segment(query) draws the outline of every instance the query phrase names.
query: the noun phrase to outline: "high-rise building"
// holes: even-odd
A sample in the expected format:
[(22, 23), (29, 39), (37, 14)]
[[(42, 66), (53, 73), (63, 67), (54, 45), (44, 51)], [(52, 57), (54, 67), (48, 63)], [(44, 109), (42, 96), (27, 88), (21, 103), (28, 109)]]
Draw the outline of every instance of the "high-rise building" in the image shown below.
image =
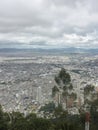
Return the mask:
[(42, 102), (42, 91), (40, 85), (37, 89), (37, 93), (36, 100), (39, 101), (37, 102), (41, 104)]

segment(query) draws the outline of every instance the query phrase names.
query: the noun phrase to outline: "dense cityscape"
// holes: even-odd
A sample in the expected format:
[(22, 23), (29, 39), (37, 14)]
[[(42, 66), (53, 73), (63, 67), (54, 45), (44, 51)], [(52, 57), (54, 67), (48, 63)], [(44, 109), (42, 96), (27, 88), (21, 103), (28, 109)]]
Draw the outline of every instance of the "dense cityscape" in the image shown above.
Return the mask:
[[(11, 121), (15, 111), (17, 117), (17, 112), (24, 113), (24, 116), (27, 117), (32, 113), (35, 113), (38, 118), (38, 123), (39, 119), (39, 118), (53, 120), (61, 118), (61, 116), (66, 117), (66, 111), (71, 117), (72, 118), (78, 118), (77, 115), (81, 117), (81, 121), (83, 117), (80, 115), (86, 112), (90, 112), (91, 106), (86, 100), (88, 99), (89, 102), (92, 102), (97, 99), (98, 91), (98, 54), (82, 53), (67, 53), (59, 55), (55, 54), (46, 54), (31, 53), (31, 51), (28, 55), (28, 53), (21, 54), (17, 53), (7, 53), (3, 54), (3, 57), (1, 52), (0, 61), (0, 101), (3, 111), (8, 113)], [(67, 91), (66, 88), (64, 92), (66, 92), (66, 90), (69, 94), (68, 98), (66, 103), (66, 98), (62, 97), (63, 93), (62, 84), (59, 84), (57, 80), (55, 79), (58, 74), (63, 73), (61, 72), (64, 67), (65, 75), (67, 74), (71, 76), (70, 77), (68, 84), (69, 84), (74, 88), (71, 88)], [(85, 93), (86, 89), (84, 89), (88, 86), (90, 88), (94, 87), (91, 94)], [(56, 113), (56, 109), (60, 110), (60, 112), (64, 111), (65, 112), (61, 115), (60, 113), (54, 114)], [(83, 126), (82, 124), (80, 129), (83, 129), (85, 123), (82, 122)], [(60, 106), (58, 105), (62, 105), (62, 109), (58, 107)], [(53, 97), (53, 92), (55, 92), (54, 96)], [(73, 130), (75, 126), (75, 130), (76, 129), (75, 125), (74, 127), (73, 125)], [(57, 123), (55, 127), (58, 127)], [(59, 89), (59, 85), (61, 86)], [(76, 126), (78, 127), (78, 126), (80, 123)], [(68, 130), (66, 129), (64, 128), (64, 130)], [(17, 118), (19, 121), (18, 117)], [(48, 130), (48, 126), (47, 129)]]
[(97, 67), (98, 61), (98, 55), (80, 54), (66, 54), (61, 56), (55, 55), (50, 55), (44, 56), (46, 55), (39, 56), (39, 55), (16, 57), (18, 56), (10, 57), (0, 57), (0, 102), (3, 107), (4, 111), (19, 111), (24, 112), (25, 110), (29, 112), (32, 111), (36, 105), (38, 110), (41, 104), (42, 107), (43, 105), (52, 101), (52, 89), (55, 84), (54, 78), (56, 74), (60, 71), (61, 68), (65, 68), (67, 72), (69, 72), (71, 76), (73, 86), (74, 86), (75, 91), (77, 94), (77, 103), (80, 99), (82, 105), (84, 101), (83, 96), (83, 91), (84, 87), (88, 84), (92, 84), (96, 87), (96, 91), (98, 91), (98, 65)]

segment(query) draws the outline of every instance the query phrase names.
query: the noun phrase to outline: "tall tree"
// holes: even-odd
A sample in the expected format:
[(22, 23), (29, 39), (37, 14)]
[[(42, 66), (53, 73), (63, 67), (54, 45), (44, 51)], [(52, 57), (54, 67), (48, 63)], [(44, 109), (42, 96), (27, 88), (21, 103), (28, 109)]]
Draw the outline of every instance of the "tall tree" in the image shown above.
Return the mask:
[[(62, 102), (65, 102), (66, 104), (66, 109), (67, 107), (68, 99), (73, 96), (72, 95), (73, 86), (71, 82), (71, 77), (69, 73), (63, 68), (61, 68), (61, 69), (57, 75), (56, 74), (55, 79), (56, 85), (53, 87), (52, 92), (52, 93), (54, 97), (57, 93), (61, 96), (59, 98), (61, 99), (58, 99), (62, 101), (58, 103), (60, 103), (62, 104)], [(75, 97), (75, 94), (74, 95)]]
[(94, 86), (90, 84), (91, 85), (86, 85), (84, 88), (84, 105), (85, 105), (90, 107), (91, 105), (92, 100), (94, 100), (95, 92), (95, 86)]
[(0, 104), (0, 130), (7, 130), (7, 123), (4, 117), (4, 113)]

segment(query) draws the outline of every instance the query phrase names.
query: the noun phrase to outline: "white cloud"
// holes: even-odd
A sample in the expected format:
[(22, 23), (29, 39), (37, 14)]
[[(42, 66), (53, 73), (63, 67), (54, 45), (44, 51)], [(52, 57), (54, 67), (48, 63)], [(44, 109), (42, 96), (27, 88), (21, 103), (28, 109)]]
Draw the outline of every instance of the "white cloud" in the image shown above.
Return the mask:
[[(64, 46), (83, 46), (85, 47), (89, 45), (89, 47), (94, 47), (94, 46), (98, 47), (97, 40), (98, 40), (98, 36), (96, 35), (98, 32), (98, 14), (97, 16), (98, 10), (98, 4), (97, 0), (93, 1), (93, 0), (45, 0), (0, 0), (0, 41), (7, 41), (9, 45), (9, 41), (15, 43), (26, 44), (31, 46), (31, 43), (35, 45), (35, 44), (57, 46), (55, 45)], [(93, 33), (96, 32), (96, 34)]]

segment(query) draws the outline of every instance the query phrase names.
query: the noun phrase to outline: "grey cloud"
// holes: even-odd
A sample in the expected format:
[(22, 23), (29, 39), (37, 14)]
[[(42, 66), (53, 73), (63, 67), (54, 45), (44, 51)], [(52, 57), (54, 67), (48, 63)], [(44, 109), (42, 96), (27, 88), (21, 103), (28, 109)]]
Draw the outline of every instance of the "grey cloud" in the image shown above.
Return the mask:
[[(0, 0), (0, 41), (6, 40), (11, 41), (15, 44), (14, 41), (20, 42), (28, 45), (29, 44), (48, 45), (46, 44), (54, 45), (59, 44), (63, 45), (67, 45), (67, 43), (74, 46), (78, 44), (78, 46), (82, 44), (84, 45), (80, 37), (84, 37), (84, 40), (89, 33), (91, 38), (94, 31), (98, 32), (98, 14), (97, 16), (98, 11), (97, 7), (98, 5), (98, 1), (96, 0), (95, 1), (91, 0), (40, 0)], [(92, 47), (92, 45), (97, 38), (97, 34), (92, 40), (89, 40), (89, 43)], [(71, 38), (72, 34), (76, 34), (75, 35), (80, 38), (75, 39), (76, 41), (72, 40)], [(68, 41), (64, 39), (64, 35), (69, 35), (69, 37)], [(87, 42), (86, 40), (85, 45), (88, 44), (88, 40)], [(39, 41), (35, 40), (39, 39)], [(93, 44), (96, 45), (98, 44)]]
[(46, 0), (47, 2), (48, 3), (53, 4), (57, 6), (67, 6), (72, 8), (73, 6), (73, 8), (77, 6), (78, 3), (83, 4), (84, 2), (84, 0), (80, 1), (82, 0), (49, 0), (51, 1)]

